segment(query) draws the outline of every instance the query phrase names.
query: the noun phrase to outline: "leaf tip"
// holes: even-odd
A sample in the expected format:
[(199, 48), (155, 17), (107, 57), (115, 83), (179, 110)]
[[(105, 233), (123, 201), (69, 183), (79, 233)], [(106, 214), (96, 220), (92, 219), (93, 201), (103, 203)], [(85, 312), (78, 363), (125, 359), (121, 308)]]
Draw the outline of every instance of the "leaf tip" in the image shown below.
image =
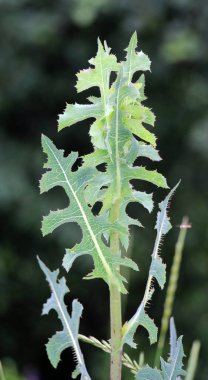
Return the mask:
[(131, 38), (137, 45), (138, 39), (137, 34), (136, 30), (135, 30), (131, 37)]
[(99, 37), (97, 39), (98, 50), (103, 49), (103, 45)]

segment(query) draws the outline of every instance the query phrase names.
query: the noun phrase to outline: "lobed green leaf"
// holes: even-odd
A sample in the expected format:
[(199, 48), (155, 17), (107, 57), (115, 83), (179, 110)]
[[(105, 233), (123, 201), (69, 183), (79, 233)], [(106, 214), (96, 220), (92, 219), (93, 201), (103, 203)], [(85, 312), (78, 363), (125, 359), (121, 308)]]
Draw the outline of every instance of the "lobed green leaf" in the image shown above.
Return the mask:
[(81, 304), (76, 300), (73, 301), (72, 306), (72, 313), (70, 317), (67, 311), (64, 301), (64, 297), (69, 291), (66, 285), (66, 282), (64, 276), (58, 281), (59, 270), (52, 272), (48, 269), (44, 263), (38, 258), (38, 261), (41, 269), (45, 275), (51, 290), (51, 296), (44, 305), (43, 310), (43, 315), (49, 313), (53, 309), (56, 311), (61, 322), (63, 327), (63, 330), (55, 333), (49, 340), (46, 346), (48, 357), (52, 365), (56, 368), (60, 360), (61, 355), (63, 351), (67, 348), (72, 347), (77, 364), (77, 373), (80, 373), (83, 380), (90, 380), (90, 377), (87, 371), (82, 353), (79, 344), (78, 338), (78, 334), (80, 319), (82, 312), (83, 308)]
[(156, 279), (160, 287), (163, 288), (166, 280), (166, 265), (162, 261), (162, 260), (159, 256), (159, 248), (163, 235), (167, 233), (171, 227), (169, 219), (167, 215), (167, 208), (170, 200), (178, 185), (178, 183), (169, 193), (166, 197), (164, 201), (159, 204), (160, 211), (158, 212), (156, 225), (157, 233), (154, 247), (152, 255), (152, 259), (151, 263), (146, 287), (144, 295), (141, 303), (136, 312), (130, 320), (124, 324), (123, 329), (123, 344), (127, 344), (134, 348), (136, 347), (133, 341), (134, 335), (139, 325), (141, 325), (146, 328), (149, 334), (150, 342), (153, 343), (157, 340), (157, 328), (152, 320), (148, 316), (145, 310), (154, 290), (152, 286), (153, 279)]
[(136, 380), (177, 380), (181, 379), (181, 376), (185, 376), (186, 372), (182, 369), (183, 365), (182, 361), (184, 356), (182, 341), (182, 337), (177, 338), (174, 322), (171, 317), (170, 326), (170, 355), (168, 361), (164, 361), (161, 357), (161, 370), (147, 366), (139, 370), (136, 375)]
[(130, 42), (127, 48), (125, 49), (127, 53), (126, 57), (126, 61), (124, 64), (124, 69), (125, 73), (128, 78), (128, 82), (131, 82), (133, 75), (138, 71), (143, 71), (150, 70), (150, 65), (151, 63), (147, 55), (145, 55), (142, 51), (138, 53), (135, 51), (137, 47), (137, 36), (136, 31), (132, 36), (130, 40)]
[(44, 136), (42, 137), (43, 151), (47, 154), (48, 160), (46, 166), (49, 170), (43, 176), (40, 182), (40, 186), (41, 192), (47, 191), (55, 186), (59, 186), (63, 187), (70, 200), (69, 206), (62, 210), (53, 211), (43, 218), (42, 229), (44, 235), (51, 233), (56, 228), (65, 223), (73, 222), (78, 223), (82, 230), (82, 241), (74, 247), (73, 254), (84, 254), (88, 253), (92, 256), (95, 268), (88, 278), (101, 278), (107, 282), (111, 281), (116, 284), (120, 291), (126, 292), (123, 282), (125, 280), (116, 269), (119, 264), (137, 269), (137, 266), (125, 258), (121, 258), (119, 254), (112, 256), (110, 249), (103, 241), (102, 236), (110, 229), (116, 229), (121, 235), (125, 233), (124, 227), (119, 224), (112, 225), (103, 217), (94, 216), (90, 208), (83, 197), (83, 193), (93, 174), (95, 169), (87, 167), (82, 167), (76, 172), (71, 171), (72, 166), (76, 160), (77, 155), (73, 153), (64, 158), (63, 152), (57, 149), (50, 139)]
[(157, 340), (157, 335), (158, 329), (155, 324), (154, 322), (148, 315), (145, 311), (144, 306), (145, 305), (141, 304), (136, 313), (126, 324), (124, 324), (122, 331), (123, 339), (122, 343), (125, 344), (125, 343), (132, 347), (132, 348), (136, 348), (137, 346), (133, 340), (135, 332), (140, 325), (142, 326), (148, 331), (150, 343), (151, 344), (155, 343)]
[(118, 71), (119, 67), (116, 57), (112, 54), (110, 54), (110, 50), (107, 45), (103, 46), (100, 40), (98, 38), (98, 49), (97, 54), (95, 58), (90, 59), (89, 63), (95, 67), (93, 68), (89, 68), (85, 70), (80, 71), (77, 75), (77, 82), (76, 87), (78, 92), (81, 92), (92, 87), (99, 87), (101, 90), (104, 99), (108, 95), (110, 75), (112, 71)]
[(102, 116), (103, 114), (103, 109), (101, 104), (99, 103), (95, 103), (97, 104), (88, 104), (84, 105), (80, 104), (67, 104), (67, 105), (63, 114), (59, 115), (58, 124), (58, 129), (59, 131), (68, 126), (69, 127), (72, 125), (89, 118), (93, 118), (97, 119), (97, 118)]

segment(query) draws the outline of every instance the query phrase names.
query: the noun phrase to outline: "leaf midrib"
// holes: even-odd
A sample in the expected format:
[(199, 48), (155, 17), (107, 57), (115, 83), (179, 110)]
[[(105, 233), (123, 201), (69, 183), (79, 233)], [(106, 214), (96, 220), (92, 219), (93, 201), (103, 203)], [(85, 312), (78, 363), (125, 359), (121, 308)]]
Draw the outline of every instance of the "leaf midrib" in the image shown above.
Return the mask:
[[(159, 230), (157, 234), (156, 242), (153, 252), (153, 258), (155, 258), (156, 259), (158, 255), (159, 244), (162, 236), (163, 235), (162, 230), (163, 232), (163, 228), (164, 222), (167, 217), (167, 204), (164, 208), (164, 211), (162, 220)], [(161, 212), (162, 214), (162, 209)]]
[(63, 310), (58, 298), (55, 287), (54, 288), (53, 281), (49, 278), (50, 286), (55, 298), (57, 304), (60, 311), (60, 313), (62, 317), (67, 330), (70, 337), (72, 341), (74, 349), (76, 353), (77, 358), (80, 364), (80, 365), (84, 365), (82, 358), (80, 354), (80, 351), (78, 347), (77, 348), (77, 343), (75, 338), (69, 325), (66, 317), (65, 314), (64, 310)]
[(171, 380), (174, 373), (176, 367), (176, 363), (177, 363), (180, 351), (180, 345), (178, 345), (177, 355), (176, 356), (173, 364), (174, 364), (173, 368), (171, 372), (169, 380)]
[(115, 141), (116, 147), (116, 173), (117, 191), (117, 197), (120, 198), (121, 194), (121, 180), (120, 165), (119, 148), (118, 144), (119, 126), (119, 119), (118, 121), (119, 115), (119, 104), (120, 88), (121, 78), (120, 81), (117, 92), (116, 103), (116, 137)]
[(131, 75), (132, 61), (132, 53), (134, 49), (133, 48), (133, 40), (131, 46), (130, 51), (130, 55), (129, 53), (130, 57), (129, 62), (129, 66), (128, 81), (128, 85), (130, 84), (131, 80)]

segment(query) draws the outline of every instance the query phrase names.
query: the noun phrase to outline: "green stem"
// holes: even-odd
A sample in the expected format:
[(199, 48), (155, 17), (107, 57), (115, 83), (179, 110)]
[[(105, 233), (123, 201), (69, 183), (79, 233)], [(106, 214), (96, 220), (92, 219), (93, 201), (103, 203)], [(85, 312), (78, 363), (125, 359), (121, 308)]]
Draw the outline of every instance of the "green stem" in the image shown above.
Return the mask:
[[(111, 334), (111, 355), (110, 376), (110, 380), (121, 380), (122, 362), (122, 347), (121, 343), (122, 339), (122, 326), (121, 303), (121, 296), (120, 292), (115, 284), (112, 281), (109, 285), (110, 297), (110, 312)], [(112, 231), (110, 235), (110, 245), (112, 254), (118, 254), (119, 250), (119, 237), (118, 232)], [(111, 210), (110, 219), (112, 223), (116, 221), (119, 215), (120, 201), (118, 200), (113, 206)], [(119, 267), (116, 269), (119, 271)]]
[(171, 269), (170, 274), (168, 286), (166, 294), (166, 297), (164, 305), (164, 310), (162, 318), (160, 334), (158, 344), (155, 361), (155, 366), (158, 366), (163, 352), (167, 331), (169, 324), (169, 320), (172, 313), (174, 298), (175, 300), (175, 296), (180, 269), (181, 261), (187, 230), (189, 227), (188, 218), (184, 217), (182, 221), (180, 232), (178, 238), (175, 248), (175, 252)]

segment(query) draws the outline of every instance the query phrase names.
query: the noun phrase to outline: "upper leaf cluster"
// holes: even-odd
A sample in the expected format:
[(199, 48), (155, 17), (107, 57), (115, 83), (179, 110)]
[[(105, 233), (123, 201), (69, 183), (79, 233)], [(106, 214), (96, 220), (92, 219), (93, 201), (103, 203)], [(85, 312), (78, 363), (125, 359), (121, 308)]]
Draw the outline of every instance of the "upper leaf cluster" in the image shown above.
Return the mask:
[[(129, 242), (129, 224), (135, 224), (141, 226), (141, 222), (131, 218), (125, 211), (129, 202), (137, 202), (141, 204), (150, 212), (153, 207), (152, 195), (134, 188), (131, 180), (138, 180), (147, 181), (154, 185), (166, 188), (167, 184), (165, 178), (155, 170), (148, 170), (142, 166), (137, 166), (137, 158), (144, 157), (154, 161), (159, 161), (160, 157), (156, 149), (156, 138), (152, 130), (155, 120), (155, 116), (149, 108), (143, 105), (145, 98), (144, 91), (145, 81), (142, 73), (137, 80), (133, 80), (137, 72), (150, 70), (150, 59), (142, 52), (136, 52), (137, 42), (137, 37), (134, 33), (126, 50), (126, 57), (125, 61), (118, 63), (116, 59), (105, 42), (103, 46), (98, 39), (98, 49), (96, 57), (90, 60), (91, 67), (78, 73), (76, 87), (79, 92), (95, 87), (99, 87), (100, 97), (92, 96), (88, 98), (88, 104), (68, 104), (63, 114), (59, 116), (58, 126), (59, 130), (83, 120), (90, 118), (96, 119), (91, 125), (89, 131), (94, 149), (93, 152), (83, 157), (83, 165), (75, 174), (81, 177), (82, 170), (91, 169), (90, 174), (82, 190), (86, 201), (85, 209), (90, 218), (93, 219), (92, 213), (90, 209), (97, 202), (101, 202), (102, 206), (99, 214), (100, 220), (108, 220), (112, 206), (118, 201), (120, 206), (115, 228), (120, 228), (119, 235), (121, 244), (127, 249)], [(73, 250), (70, 260), (70, 253), (65, 260), (66, 267), (70, 265), (74, 256)], [(101, 232), (108, 239), (108, 233), (102, 227)], [(106, 167), (104, 171), (99, 170), (101, 163)], [(116, 74), (116, 79), (112, 82), (112, 73)], [(95, 268), (95, 274), (101, 277), (99, 271)], [(97, 228), (92, 221), (92, 230)], [(120, 290), (124, 291), (121, 285)], [(86, 254), (89, 250), (85, 249)]]

